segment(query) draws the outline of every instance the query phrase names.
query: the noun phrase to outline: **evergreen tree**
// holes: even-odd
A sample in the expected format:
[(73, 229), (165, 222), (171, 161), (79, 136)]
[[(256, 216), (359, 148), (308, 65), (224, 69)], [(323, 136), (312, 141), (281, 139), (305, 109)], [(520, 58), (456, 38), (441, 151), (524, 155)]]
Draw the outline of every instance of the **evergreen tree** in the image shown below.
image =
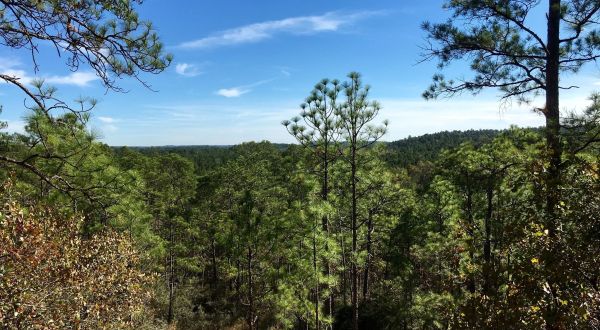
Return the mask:
[[(337, 100), (342, 87), (339, 81), (324, 79), (315, 86), (311, 94), (301, 106), (301, 117), (294, 117), (291, 121), (286, 120), (282, 123), (288, 131), (302, 146), (310, 151), (312, 164), (309, 168), (318, 177), (321, 184), (321, 200), (326, 203), (329, 199), (330, 185), (330, 174), (332, 166), (339, 156), (339, 147), (340, 132), (337, 126), (337, 112), (340, 106)], [(320, 329), (319, 311), (320, 287), (315, 287), (315, 321), (317, 329)], [(330, 317), (333, 313), (333, 294), (329, 292), (326, 302), (325, 316)], [(321, 229), (324, 234), (330, 235), (329, 217), (326, 213), (323, 217)], [(316, 237), (319, 233), (315, 233), (315, 242), (313, 242), (313, 265), (316, 270), (317, 260), (317, 250)], [(331, 263), (325, 259), (324, 273), (327, 278), (331, 275)], [(325, 291), (331, 291), (325, 286)], [(326, 251), (330, 248), (325, 246)]]
[[(559, 97), (560, 90), (573, 86), (560, 86), (559, 75), (566, 73), (575, 73), (586, 63), (596, 60), (600, 54), (600, 43), (597, 37), (597, 18), (600, 11), (600, 4), (596, 1), (580, 1), (550, 0), (546, 2), (547, 32), (545, 36), (536, 32), (534, 27), (528, 25), (533, 12), (538, 8), (539, 1), (530, 0), (526, 1), (448, 1), (445, 6), (453, 12), (453, 18), (445, 23), (436, 24), (424, 23), (423, 28), (427, 31), (429, 40), (435, 43), (427, 49), (426, 58), (438, 58), (440, 68), (444, 67), (455, 60), (467, 57), (475, 74), (474, 78), (461, 81), (447, 80), (441, 75), (434, 75), (434, 84), (423, 94), (428, 99), (442, 94), (451, 95), (464, 91), (475, 93), (488, 88), (495, 88), (501, 90), (503, 99), (516, 98), (520, 101), (529, 102), (532, 95), (545, 94), (545, 105), (538, 109), (546, 118), (546, 139), (548, 154), (548, 174), (546, 178), (546, 225), (553, 239), (561, 225), (557, 209), (561, 200), (560, 194), (562, 155)], [(554, 257), (561, 246), (552, 244), (543, 257), (543, 264), (547, 269), (551, 290), (562, 290), (560, 280), (553, 275), (561, 262)], [(563, 321), (560, 304), (555, 303), (547, 305), (546, 321), (549, 328), (560, 328)], [(456, 25), (459, 20), (467, 23), (463, 26)], [(569, 28), (568, 33), (561, 25)]]
[(342, 84), (345, 96), (345, 100), (337, 110), (337, 114), (339, 118), (338, 124), (346, 144), (342, 159), (347, 165), (348, 181), (350, 185), (350, 209), (349, 216), (352, 241), (351, 246), (351, 296), (353, 329), (358, 329), (358, 284), (359, 280), (358, 265), (358, 255), (359, 251), (358, 240), (358, 233), (361, 226), (358, 207), (360, 193), (358, 190), (359, 170), (369, 162), (369, 158), (363, 156), (369, 147), (382, 137), (386, 130), (387, 120), (383, 126), (378, 127), (371, 124), (380, 110), (379, 102), (368, 100), (369, 86), (363, 86), (360, 77), (359, 73), (353, 72), (348, 75), (350, 81)]

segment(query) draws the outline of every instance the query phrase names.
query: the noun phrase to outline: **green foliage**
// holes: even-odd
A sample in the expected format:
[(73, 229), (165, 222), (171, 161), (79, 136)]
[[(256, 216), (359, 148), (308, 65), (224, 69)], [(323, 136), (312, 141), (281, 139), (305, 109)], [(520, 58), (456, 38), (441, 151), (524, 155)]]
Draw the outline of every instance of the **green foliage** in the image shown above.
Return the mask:
[[(497, 88), (502, 94), (503, 99), (515, 97), (520, 101), (527, 102), (533, 97), (547, 91), (546, 61), (551, 61), (551, 40), (546, 40), (546, 35), (539, 34), (531, 25), (532, 12), (539, 10), (540, 2), (535, 0), (518, 1), (468, 0), (453, 0), (445, 2), (445, 7), (453, 16), (443, 23), (424, 22), (422, 27), (427, 33), (427, 37), (431, 42), (424, 55), (425, 59), (435, 58), (439, 60), (438, 66), (441, 70), (456, 60), (467, 58), (475, 76), (460, 80), (447, 79), (441, 74), (434, 75), (432, 86), (422, 94), (426, 98), (435, 98), (441, 95), (451, 95), (465, 91), (476, 94), (487, 88)], [(566, 73), (575, 73), (586, 63), (597, 58), (600, 43), (596, 23), (593, 19), (600, 9), (595, 1), (563, 1), (560, 10), (559, 23), (569, 27), (558, 41), (559, 71)]]
[[(2, 193), (0, 221), (0, 324), (8, 328), (51, 327), (115, 327), (203, 329), (208, 328), (352, 328), (385, 329), (512, 328), (535, 329), (547, 327), (594, 329), (600, 326), (599, 262), (600, 251), (599, 96), (593, 95), (587, 111), (564, 118), (560, 133), (565, 147), (560, 166), (556, 210), (546, 208), (552, 188), (547, 182), (552, 165), (539, 130), (513, 128), (503, 131), (445, 132), (383, 144), (379, 142), (388, 124), (373, 125), (381, 105), (368, 99), (369, 87), (362, 84), (359, 73), (350, 73), (348, 82), (321, 80), (301, 106), (300, 116), (283, 123), (300, 145), (277, 145), (265, 142), (219, 147), (196, 146), (143, 148), (111, 148), (98, 142), (87, 126), (94, 100), (80, 100), (81, 111), (70, 109), (55, 115), (55, 90), (38, 82), (25, 134), (0, 134), (0, 179), (11, 183)], [(514, 56), (532, 66), (539, 62), (536, 41), (514, 27), (535, 2), (449, 1), (455, 17), (473, 17), (474, 28), (464, 32), (451, 22), (425, 26), (434, 40), (446, 37), (460, 49), (445, 43), (438, 54), (444, 66), (459, 56), (472, 55), (475, 82), (464, 83), (459, 89), (437, 77), (428, 97), (463, 90), (477, 92), (494, 81), (510, 81), (502, 89), (507, 95), (527, 93), (541, 74), (499, 69), (488, 53), (497, 51), (496, 60)], [(128, 2), (89, 2), (77, 5), (72, 14), (98, 21), (92, 31), (110, 39), (110, 30), (144, 35), (141, 44), (125, 42), (133, 53), (106, 63), (111, 75), (134, 75), (137, 69), (162, 70), (168, 61), (148, 26), (142, 27)], [(594, 32), (586, 32), (585, 41), (565, 42), (564, 51), (577, 55), (596, 44)], [(567, 3), (563, 18), (593, 9), (589, 1)], [(35, 9), (47, 21), (50, 9), (66, 14), (62, 4), (40, 1)], [(4, 36), (26, 47), (15, 31)], [(112, 14), (126, 21), (123, 26), (109, 21)], [(479, 25), (483, 13), (497, 15)], [(476, 50), (465, 48), (471, 42), (487, 48)], [(562, 70), (576, 71), (580, 63)]]
[[(159, 73), (168, 66), (172, 59), (172, 55), (165, 55), (163, 47), (150, 22), (141, 20), (134, 8), (141, 0), (83, 1), (60, 1), (3, 2), (0, 6), (0, 36), (3, 45), (13, 48), (23, 48), (31, 50), (33, 64), (37, 69), (36, 56), (39, 45), (44, 42), (49, 42), (59, 53), (67, 56), (66, 66), (76, 71), (82, 63), (89, 65), (109, 88), (118, 89), (114, 80), (123, 76), (133, 76), (139, 79), (139, 72)], [(18, 77), (3, 75), (0, 78), (16, 85), (23, 89), (27, 88), (18, 82)]]
[[(5, 136), (10, 157), (20, 158), (28, 139), (44, 128), (48, 148), (62, 159), (40, 157), (34, 164), (46, 172), (68, 177), (74, 188), (98, 187), (87, 191), (106, 206), (91, 201), (75, 188), (70, 197), (51, 185), (39, 186), (40, 177), (16, 167), (5, 167), (2, 175), (18, 181), (5, 200), (47, 205), (72, 218), (85, 211), (85, 226), (56, 229), (56, 235), (94, 239), (109, 231), (137, 250), (135, 270), (148, 275), (156, 271), (159, 280), (147, 288), (153, 290), (144, 313), (131, 320), (141, 327), (205, 328), (210, 327), (285, 328), (316, 327), (317, 311), (321, 327), (331, 323), (336, 328), (352, 327), (352, 266), (356, 264), (359, 328), (501, 328), (514, 326), (535, 329), (546, 325), (548, 305), (560, 306), (562, 323), (588, 329), (597, 326), (600, 301), (594, 280), (598, 278), (599, 188), (596, 106), (595, 102), (586, 113), (565, 119), (567, 148), (560, 208), (561, 230), (556, 237), (550, 237), (546, 224), (544, 170), (547, 166), (543, 140), (536, 130), (512, 128), (484, 141), (466, 141), (439, 153), (430, 163), (421, 162), (404, 168), (388, 164), (389, 146), (364, 143), (356, 162), (356, 250), (352, 251), (352, 200), (349, 143), (331, 144), (338, 153), (328, 166), (328, 199), (323, 199), (322, 163), (312, 147), (290, 147), (283, 149), (267, 142), (248, 143), (228, 148), (228, 161), (201, 171), (191, 159), (164, 152), (141, 153), (125, 147), (114, 151), (96, 142), (78, 121), (69, 122), (64, 131), (43, 126), (44, 116), (30, 118), (32, 128), (27, 136)], [(551, 251), (564, 263), (560, 271), (546, 268), (544, 260)], [(564, 289), (552, 292), (546, 283), (550, 277)], [(336, 309), (329, 316), (325, 304), (331, 295)], [(69, 150), (83, 149), (72, 161)], [(33, 148), (43, 155), (44, 147), (32, 143)], [(323, 230), (323, 218), (329, 220), (329, 231)], [(117, 280), (132, 281), (126, 273)]]
[(416, 165), (420, 162), (431, 162), (437, 159), (439, 155), (443, 150), (452, 149), (458, 147), (461, 143), (469, 141), (476, 146), (479, 146), (490, 141), (503, 132), (496, 130), (469, 130), (465, 131), (447, 131), (424, 135), (416, 137), (410, 137), (400, 140), (388, 143), (389, 150), (386, 156), (386, 160), (390, 165), (405, 168), (411, 165)]

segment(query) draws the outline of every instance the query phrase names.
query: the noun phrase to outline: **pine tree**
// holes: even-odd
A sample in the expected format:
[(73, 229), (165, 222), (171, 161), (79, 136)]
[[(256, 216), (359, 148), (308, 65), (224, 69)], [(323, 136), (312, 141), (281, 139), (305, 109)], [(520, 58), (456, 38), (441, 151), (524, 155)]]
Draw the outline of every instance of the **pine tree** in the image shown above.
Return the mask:
[(363, 156), (369, 147), (382, 137), (386, 133), (387, 120), (382, 127), (372, 126), (371, 122), (375, 119), (380, 109), (379, 102), (368, 100), (369, 86), (363, 86), (360, 77), (359, 73), (353, 72), (348, 75), (350, 81), (342, 84), (345, 100), (337, 110), (338, 124), (345, 142), (345, 149), (341, 159), (345, 162), (348, 172), (348, 179), (350, 187), (350, 210), (349, 210), (351, 238), (351, 296), (353, 329), (358, 329), (358, 285), (359, 279), (358, 266), (359, 239), (358, 235), (361, 224), (359, 218), (359, 196), (358, 185), (360, 169), (369, 162), (369, 158)]

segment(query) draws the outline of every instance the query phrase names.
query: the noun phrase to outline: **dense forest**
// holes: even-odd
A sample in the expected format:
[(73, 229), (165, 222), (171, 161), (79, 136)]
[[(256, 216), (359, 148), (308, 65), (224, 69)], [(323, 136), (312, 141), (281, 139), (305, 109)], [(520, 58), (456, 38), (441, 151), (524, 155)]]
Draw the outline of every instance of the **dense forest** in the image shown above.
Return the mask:
[[(411, 137), (391, 142), (381, 142), (386, 148), (384, 156), (386, 162), (393, 167), (406, 167), (422, 161), (434, 161), (442, 150), (455, 148), (464, 142), (470, 142), (476, 146), (488, 142), (505, 131), (488, 129), (486, 130), (449, 131), (427, 134), (416, 137)], [(175, 153), (194, 162), (197, 170), (203, 172), (214, 168), (234, 158), (236, 154), (236, 147), (229, 145), (217, 146), (192, 145), (188, 146), (166, 146), (144, 147), (112, 147), (117, 154), (129, 148), (146, 155), (153, 155), (164, 153)], [(278, 143), (272, 145), (282, 152), (294, 145)]]
[[(596, 23), (600, 10), (598, 1), (549, 1), (547, 41), (525, 27), (525, 18), (540, 1), (448, 1), (447, 6), (457, 16), (480, 24), (473, 28), (425, 23), (423, 27), (432, 43), (430, 55), (441, 60), (440, 68), (462, 56), (472, 59), (473, 82), (454, 82), (437, 75), (425, 98), (498, 87), (508, 97), (522, 98), (532, 91), (546, 96), (546, 108), (538, 110), (546, 120), (546, 127), (444, 132), (384, 143), (389, 122), (379, 116), (381, 105), (369, 97), (370, 88), (355, 71), (343, 79), (318, 80), (298, 109), (298, 116), (282, 121), (282, 128), (298, 143), (249, 142), (231, 146), (112, 147), (100, 142), (88, 123), (96, 102), (85, 98), (71, 106), (56, 97), (56, 89), (38, 81), (31, 86), (3, 73), (0, 78), (28, 98), (25, 132), (6, 132), (6, 122), (0, 124), (0, 327), (10, 329), (492, 329), (600, 329), (600, 95), (591, 95), (586, 110), (571, 114), (559, 113), (558, 75), (596, 59), (600, 46), (599, 32), (582, 28)], [(118, 91), (117, 78), (162, 71), (171, 63), (151, 25), (138, 19), (129, 1), (68, 1), (0, 2), (0, 39), (3, 47), (34, 49), (36, 41), (48, 40), (72, 58), (72, 69), (85, 62), (96, 70), (108, 90)], [(556, 25), (570, 23), (574, 31), (559, 38)], [(102, 21), (102, 15), (112, 15), (116, 21)]]

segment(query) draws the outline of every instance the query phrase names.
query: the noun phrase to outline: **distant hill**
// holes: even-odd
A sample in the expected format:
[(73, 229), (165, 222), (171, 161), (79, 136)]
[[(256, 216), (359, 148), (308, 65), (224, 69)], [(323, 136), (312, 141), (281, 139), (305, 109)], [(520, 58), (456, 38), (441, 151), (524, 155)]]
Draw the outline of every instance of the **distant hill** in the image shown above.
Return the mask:
[(437, 158), (437, 155), (443, 150), (457, 147), (464, 142), (469, 141), (476, 145), (480, 145), (490, 141), (504, 130), (481, 129), (483, 130), (451, 131), (446, 131), (414, 137), (410, 137), (396, 141), (388, 143), (389, 153), (385, 156), (388, 163), (394, 166), (405, 167), (411, 164), (414, 164), (420, 161), (431, 161)]
[[(386, 160), (391, 166), (403, 167), (423, 161), (434, 161), (441, 151), (457, 147), (464, 142), (469, 141), (476, 145), (480, 145), (490, 141), (505, 130), (482, 129), (481, 130), (451, 131), (444, 131), (415, 137), (411, 137), (391, 142), (386, 142), (388, 149)], [(193, 161), (196, 165), (199, 172), (204, 172), (214, 168), (236, 157), (235, 145), (188, 145), (180, 146), (166, 145), (168, 146), (134, 147), (129, 148), (145, 154), (150, 155), (156, 153), (176, 153)], [(283, 151), (289, 148), (290, 144), (275, 143), (276, 148)], [(121, 147), (114, 147), (115, 151)]]

